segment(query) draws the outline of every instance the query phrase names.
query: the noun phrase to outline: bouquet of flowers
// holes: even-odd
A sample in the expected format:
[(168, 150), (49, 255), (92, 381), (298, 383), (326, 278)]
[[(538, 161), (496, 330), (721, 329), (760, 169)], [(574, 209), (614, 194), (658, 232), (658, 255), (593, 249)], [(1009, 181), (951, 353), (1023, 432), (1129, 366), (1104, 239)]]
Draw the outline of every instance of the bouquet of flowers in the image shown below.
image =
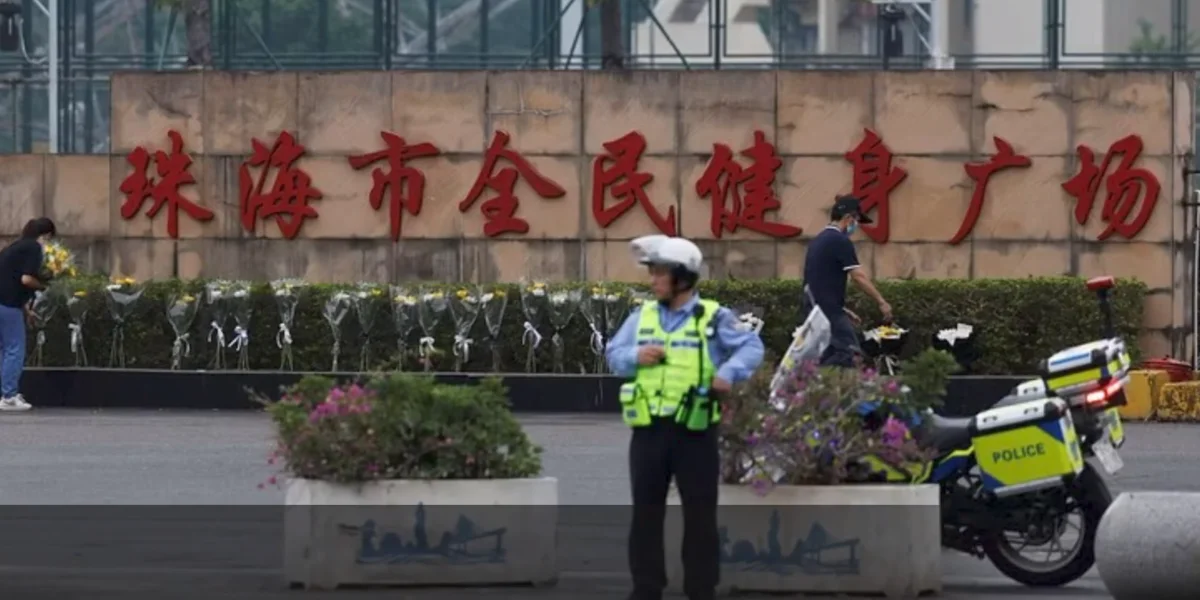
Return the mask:
[(281, 353), (280, 370), (292, 370), (294, 366), (292, 349), (293, 339), (291, 332), (296, 310), (300, 297), (301, 290), (308, 284), (304, 281), (299, 279), (282, 279), (271, 282), (271, 286), (278, 310), (279, 322), (275, 342)]
[(242, 281), (231, 282), (228, 296), (231, 312), (235, 322), (234, 339), (227, 345), (238, 353), (237, 370), (249, 370), (248, 354), (250, 321), (252, 313), (250, 283)]
[(454, 322), (455, 332), (453, 351), (455, 359), (455, 371), (461, 371), (463, 366), (469, 362), (469, 352), (473, 341), (470, 337), (470, 333), (482, 308), (481, 297), (477, 289), (463, 288), (456, 291), (449, 304), (451, 316)]
[(212, 366), (215, 370), (225, 368), (225, 356), (226, 340), (224, 330), (225, 324), (228, 320), (232, 306), (230, 295), (232, 291), (232, 283), (222, 280), (208, 282), (205, 291), (206, 302), (211, 313), (210, 330), (206, 340), (215, 344)]
[(50, 320), (56, 312), (58, 305), (58, 295), (49, 291), (37, 291), (31, 304), (30, 308), (32, 316), (32, 325), (35, 331), (34, 366), (43, 366), (43, 352), (46, 339), (45, 330)]
[(970, 324), (958, 323), (955, 327), (940, 330), (933, 335), (932, 348), (946, 352), (953, 356), (965, 374), (971, 374), (973, 365), (980, 357), (978, 337), (975, 333), (976, 329)]
[(760, 333), (765, 323), (762, 317), (764, 313), (762, 307), (752, 306), (733, 307), (734, 314), (738, 317), (738, 328), (745, 331), (751, 331), (757, 334)]
[(422, 289), (418, 309), (418, 322), (423, 334), (419, 344), (419, 356), (424, 366), (424, 371), (432, 371), (433, 357), (438, 352), (434, 345), (435, 340), (433, 335), (440, 320), (447, 308), (447, 302), (445, 294), (441, 291), (430, 289)]
[(549, 300), (546, 283), (536, 281), (527, 283), (523, 281), (521, 285), (520, 300), (525, 319), (523, 325), (524, 331), (521, 339), (527, 350), (525, 370), (530, 373), (536, 372), (536, 351), (543, 338), (538, 329), (542, 320), (549, 310), (548, 304)]
[(352, 302), (362, 333), (363, 341), (361, 350), (359, 372), (366, 372), (370, 370), (370, 339), (383, 297), (383, 288), (375, 283), (359, 283), (352, 298)]
[(66, 304), (70, 321), (68, 325), (70, 336), (70, 348), (74, 358), (75, 367), (87, 367), (87, 358), (82, 329), (88, 313), (88, 291), (83, 283), (71, 280), (66, 289)]
[(397, 339), (398, 363), (397, 370), (402, 372), (407, 356), (407, 342), (417, 325), (418, 319), (418, 298), (406, 288), (401, 286), (391, 286), (391, 295), (392, 313)]
[(323, 316), (331, 328), (333, 342), (331, 351), (332, 359), (331, 371), (337, 372), (340, 352), (341, 334), (342, 323), (352, 307), (352, 300), (350, 294), (339, 290), (331, 296), (324, 305)]
[(183, 359), (190, 355), (191, 348), (189, 339), (191, 327), (199, 311), (199, 302), (195, 296), (186, 291), (182, 291), (171, 295), (167, 302), (166, 312), (168, 321), (175, 337), (172, 347), (171, 358), (171, 370), (177, 370), (181, 368)]
[(45, 282), (61, 277), (74, 277), (78, 275), (78, 270), (74, 263), (74, 256), (66, 247), (57, 242), (50, 242), (43, 245), (43, 258), (42, 271), (40, 279)]
[(124, 329), (127, 319), (132, 315), (133, 307), (142, 294), (144, 289), (131, 277), (114, 277), (110, 284), (106, 286), (106, 299), (110, 314), (114, 322), (114, 327), (110, 349), (109, 367), (117, 366), (123, 369), (126, 365), (126, 358), (124, 344), (125, 333)]
[(578, 310), (582, 297), (582, 290), (558, 288), (549, 293), (548, 310), (548, 315), (553, 332), (551, 342), (553, 371), (557, 373), (564, 372), (565, 362), (564, 358), (565, 352), (564, 343), (561, 332), (567, 328)]
[(862, 349), (865, 355), (875, 361), (877, 369), (890, 375), (894, 374), (899, 363), (899, 358), (904, 346), (908, 330), (891, 325), (884, 325), (863, 332)]
[(580, 304), (580, 312), (587, 324), (591, 332), (589, 342), (589, 347), (593, 354), (593, 373), (603, 373), (605, 365), (605, 337), (604, 333), (605, 323), (605, 288), (603, 283), (591, 288), (589, 292), (582, 300)]
[(507, 305), (507, 292), (501, 287), (496, 287), (493, 291), (484, 293), (480, 298), (484, 320), (488, 335), (488, 343), (492, 357), (492, 372), (499, 372), (501, 367), (501, 357), (499, 347), (499, 337), (504, 315)]

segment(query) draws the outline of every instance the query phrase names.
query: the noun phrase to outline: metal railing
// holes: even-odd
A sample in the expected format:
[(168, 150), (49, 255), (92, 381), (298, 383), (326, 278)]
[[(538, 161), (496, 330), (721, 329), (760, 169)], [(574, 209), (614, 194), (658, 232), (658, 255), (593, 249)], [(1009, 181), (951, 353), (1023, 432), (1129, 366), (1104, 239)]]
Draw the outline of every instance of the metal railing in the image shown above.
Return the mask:
[[(601, 7), (582, 0), (212, 0), (211, 31), (213, 68), (229, 70), (481, 69), (590, 69), (601, 67)], [(811, 14), (818, 0), (608, 0), (620, 2), (620, 29), (627, 68), (674, 69), (927, 69), (931, 58), (922, 41), (930, 35), (929, 24), (911, 13), (897, 25), (904, 39), (902, 54), (885, 56), (880, 50), (880, 21), (870, 0), (841, 0), (838, 18), (839, 44), (828, 53), (818, 53), (819, 32)], [(1200, 16), (1200, 0), (986, 0), (962, 3), (950, 26), (958, 40), (950, 48), (955, 68), (1123, 68), (1192, 69), (1200, 67)], [(154, 0), (59, 0), (59, 110), (60, 151), (74, 153), (106, 152), (108, 147), (109, 77), (113, 71), (177, 69), (187, 66), (187, 22), (184, 16)], [(22, 0), (21, 51), (0, 53), (0, 152), (27, 152), (42, 149), (48, 140), (47, 19), (37, 6), (48, 0)], [(993, 17), (975, 13), (998, 1), (1027, 20), (994, 25), (1002, 31), (989, 33)], [(1103, 31), (1089, 29), (1092, 22), (1108, 22)]]

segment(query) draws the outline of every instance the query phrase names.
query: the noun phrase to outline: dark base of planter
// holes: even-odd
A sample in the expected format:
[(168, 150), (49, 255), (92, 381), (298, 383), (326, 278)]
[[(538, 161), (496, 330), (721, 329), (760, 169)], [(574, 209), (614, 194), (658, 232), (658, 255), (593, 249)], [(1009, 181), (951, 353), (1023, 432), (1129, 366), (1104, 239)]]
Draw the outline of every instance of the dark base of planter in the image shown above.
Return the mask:
[[(21, 388), (27, 399), (38, 407), (176, 409), (252, 409), (260, 407), (246, 394), (248, 389), (276, 398), (280, 387), (295, 383), (304, 373), (263, 371), (187, 371), (37, 368), (25, 370)], [(622, 380), (609, 376), (534, 374), (511, 373), (502, 374), (516, 412), (618, 412), (617, 393)], [(984, 410), (1027, 377), (956, 377), (950, 382), (945, 406), (941, 412), (953, 416), (968, 416)], [(488, 374), (437, 373), (436, 377), (442, 382), (465, 384), (477, 381)], [(350, 379), (358, 374), (340, 373), (337, 378)]]

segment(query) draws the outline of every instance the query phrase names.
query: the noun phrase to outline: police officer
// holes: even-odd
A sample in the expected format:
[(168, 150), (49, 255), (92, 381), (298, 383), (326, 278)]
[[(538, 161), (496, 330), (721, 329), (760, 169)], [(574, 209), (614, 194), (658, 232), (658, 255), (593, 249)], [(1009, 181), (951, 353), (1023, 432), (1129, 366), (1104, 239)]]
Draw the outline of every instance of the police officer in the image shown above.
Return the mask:
[(699, 298), (696, 288), (704, 256), (695, 244), (682, 238), (664, 238), (639, 260), (649, 267), (652, 290), (658, 302), (648, 301), (633, 311), (606, 347), (607, 362), (615, 373), (630, 379), (621, 389), (623, 419), (633, 429), (629, 455), (633, 508), (628, 554), (634, 589), (630, 600), (660, 600), (666, 583), (663, 531), (669, 483), (673, 476), (683, 505), (684, 523), (683, 548), (684, 590), (690, 600), (712, 600), (719, 577), (719, 553), (716, 510), (719, 479), (718, 443), (719, 395), (729, 392), (732, 384), (748, 378), (763, 360), (763, 345), (757, 334), (739, 326), (741, 320), (716, 302)]

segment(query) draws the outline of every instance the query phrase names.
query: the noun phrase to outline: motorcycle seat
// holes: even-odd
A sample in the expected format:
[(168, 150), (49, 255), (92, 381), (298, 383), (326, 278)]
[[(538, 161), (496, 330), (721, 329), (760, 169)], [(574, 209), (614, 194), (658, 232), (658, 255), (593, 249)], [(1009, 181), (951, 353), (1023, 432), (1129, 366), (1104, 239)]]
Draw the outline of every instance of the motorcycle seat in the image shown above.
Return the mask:
[(926, 445), (943, 453), (955, 450), (969, 448), (973, 442), (970, 428), (973, 418), (952, 418), (935, 414), (930, 415), (927, 432)]

